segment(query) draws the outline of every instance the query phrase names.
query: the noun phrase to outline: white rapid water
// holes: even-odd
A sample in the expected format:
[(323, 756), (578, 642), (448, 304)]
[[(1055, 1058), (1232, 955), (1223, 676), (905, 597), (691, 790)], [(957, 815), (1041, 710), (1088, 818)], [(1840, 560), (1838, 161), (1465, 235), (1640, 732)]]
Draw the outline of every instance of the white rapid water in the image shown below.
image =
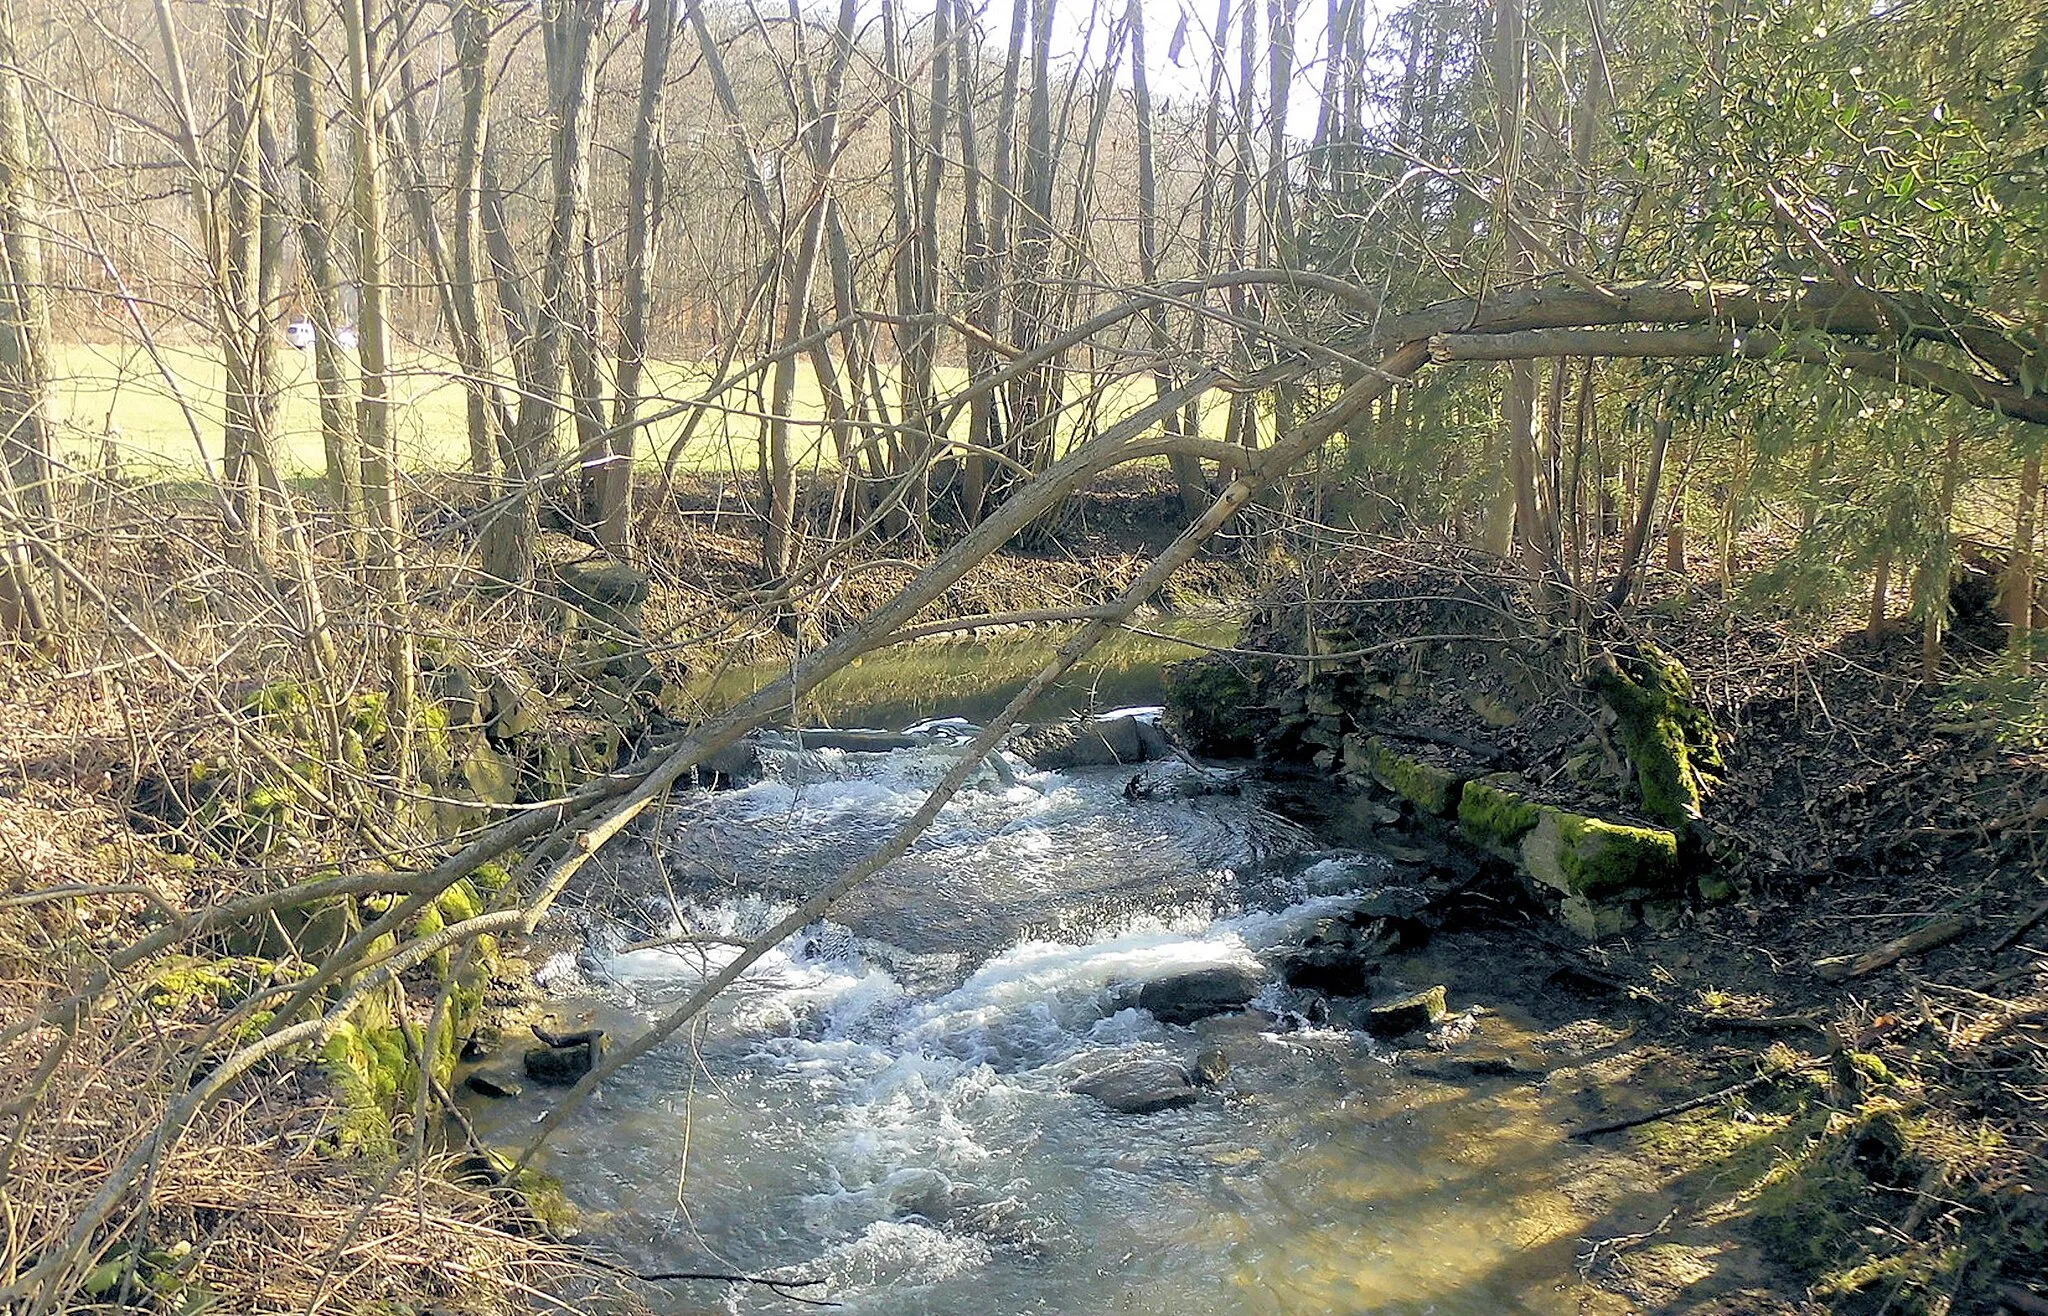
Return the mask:
[[(949, 806), (916, 848), (836, 916), (766, 956), (693, 1031), (618, 1076), (551, 1146), (547, 1169), (563, 1178), (593, 1240), (640, 1270), (705, 1269), (823, 1280), (813, 1292), (861, 1313), (1473, 1311), (1551, 1310), (1512, 1281), (1513, 1238), (1502, 1236), (1500, 1190), (1479, 1187), (1414, 1119), (1369, 1112), (1394, 1092), (1386, 1054), (1357, 1033), (1298, 1027), (1296, 995), (1272, 985), (1249, 1012), (1170, 1028), (1134, 1004), (1139, 984), (1200, 967), (1248, 964), (1386, 875), (1376, 860), (1311, 852), (1301, 832), (1263, 814), (1252, 796), (1154, 802), (1124, 798), (1131, 769), (1039, 774), (1014, 764), (1015, 785), (993, 770)], [(728, 942), (757, 932), (889, 834), (952, 760), (944, 743), (888, 754), (773, 754), (765, 781), (680, 802), (641, 861), (616, 874), (615, 921), (598, 921), (576, 972), (551, 981), (561, 1009), (628, 1037), (737, 952)], [(1114, 1112), (1068, 1084), (1112, 1061), (1151, 1057), (1186, 1064), (1211, 1047), (1229, 1056), (1231, 1076), (1192, 1106), (1138, 1117)], [(667, 1311), (789, 1309), (759, 1289), (694, 1285), (654, 1291)], [(510, 1142), (550, 1099), (531, 1087), (523, 1097), (477, 1110), (487, 1132)], [(678, 933), (700, 939), (684, 946), (621, 949)], [(1432, 1203), (1421, 1188), (1466, 1183)]]

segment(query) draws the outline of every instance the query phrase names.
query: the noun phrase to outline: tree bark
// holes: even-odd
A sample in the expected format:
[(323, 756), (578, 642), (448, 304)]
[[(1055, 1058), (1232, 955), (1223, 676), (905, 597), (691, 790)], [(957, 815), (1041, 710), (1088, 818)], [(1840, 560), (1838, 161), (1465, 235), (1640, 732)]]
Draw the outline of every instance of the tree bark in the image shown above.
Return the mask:
[(28, 537), (46, 532), (55, 503), (52, 495), (49, 414), (49, 326), (40, 229), (43, 217), (27, 129), (27, 104), (11, 0), (0, 0), (0, 511), (9, 523), (0, 527), (0, 640), (36, 649), (47, 640), (52, 620), (47, 590), (34, 574)]
[[(1137, 246), (1140, 282), (1149, 286), (1159, 281), (1158, 192), (1154, 135), (1142, 0), (1131, 0), (1126, 13), (1130, 30), (1132, 87), (1138, 170), (1138, 223)], [(1157, 303), (1146, 313), (1155, 395), (1163, 396), (1174, 388), (1171, 344), (1166, 306)], [(1183, 509), (1190, 518), (1198, 516), (1208, 501), (1209, 492), (1199, 458), (1178, 452), (1169, 459)], [(1165, 420), (1166, 433), (1173, 437), (1182, 433), (1182, 417), (1176, 413)]]
[(666, 179), (665, 89), (677, 19), (673, 0), (646, 0), (639, 90), (626, 189), (625, 257), (617, 362), (617, 390), (605, 463), (595, 482), (596, 502), (585, 514), (595, 524), (600, 544), (617, 558), (628, 556), (632, 475), (642, 376), (648, 353), (647, 334), (652, 301), (651, 268), (657, 251)]
[(299, 237), (309, 301), (309, 319), (314, 329), (313, 356), (328, 492), (360, 555), (363, 508), (361, 456), (355, 410), (354, 365), (339, 342), (341, 281), (333, 253), (334, 212), (330, 203), (324, 114), (319, 93), (319, 73), (310, 0), (294, 0), (292, 31), (292, 83), (294, 91), (294, 129), (299, 180)]
[(2034, 617), (2039, 576), (2037, 561), (2038, 516), (2042, 500), (2043, 454), (2038, 446), (2024, 457), (2010, 559), (2001, 592), (2009, 628), (2008, 646), (2017, 669), (2024, 674), (2031, 670), (2034, 642)]
[(412, 629), (407, 620), (406, 573), (402, 544), (402, 515), (389, 388), (391, 366), (387, 298), (386, 199), (381, 145), (383, 108), (377, 93), (385, 72), (377, 39), (382, 29), (374, 0), (342, 0), (355, 174), (353, 201), (360, 295), (358, 341), (362, 375), (360, 427), (364, 458), (363, 489), (369, 520), (371, 581), (377, 592), (387, 690), (395, 725), (403, 725), (413, 706), (415, 669)]

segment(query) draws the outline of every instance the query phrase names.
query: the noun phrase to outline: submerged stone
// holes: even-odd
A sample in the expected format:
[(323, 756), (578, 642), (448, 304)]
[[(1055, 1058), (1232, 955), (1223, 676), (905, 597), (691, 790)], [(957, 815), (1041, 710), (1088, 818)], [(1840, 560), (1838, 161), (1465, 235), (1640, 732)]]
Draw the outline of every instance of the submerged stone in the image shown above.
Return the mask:
[(598, 1033), (593, 1036), (579, 1036), (576, 1040), (560, 1046), (545, 1045), (526, 1049), (523, 1055), (523, 1065), (526, 1075), (537, 1083), (549, 1086), (570, 1086), (592, 1071), (603, 1050), (603, 1035)]
[(1248, 966), (1226, 965), (1202, 969), (1145, 983), (1139, 992), (1138, 1005), (1168, 1025), (1186, 1025), (1214, 1015), (1243, 1009), (1265, 984), (1262, 973)]

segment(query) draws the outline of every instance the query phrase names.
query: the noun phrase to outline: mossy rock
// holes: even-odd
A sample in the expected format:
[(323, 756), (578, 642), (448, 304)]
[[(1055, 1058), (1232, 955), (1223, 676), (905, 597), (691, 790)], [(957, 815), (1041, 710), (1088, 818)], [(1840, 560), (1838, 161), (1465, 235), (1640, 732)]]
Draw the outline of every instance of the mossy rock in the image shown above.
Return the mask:
[(510, 805), (516, 800), (519, 774), (518, 764), (511, 756), (493, 747), (479, 737), (463, 751), (460, 762), (460, 773), (469, 790), (478, 800), (497, 805)]
[(650, 580), (646, 574), (624, 563), (613, 562), (568, 563), (557, 571), (563, 597), (587, 608), (636, 608), (645, 603), (650, 593)]
[(276, 910), (270, 916), (236, 928), (227, 937), (228, 950), (235, 955), (275, 959), (295, 955), (309, 962), (320, 962), (358, 930), (361, 924), (354, 901), (347, 897), (332, 897)]
[(258, 990), (270, 986), (280, 973), (280, 965), (272, 959), (254, 955), (234, 955), (212, 959), (190, 957), (171, 960), (155, 970), (148, 991), (149, 1002), (156, 1009), (175, 1013), (206, 1012), (240, 1003)]
[(518, 1194), (528, 1213), (547, 1235), (557, 1238), (572, 1237), (580, 1227), (579, 1213), (567, 1196), (561, 1179), (528, 1168), (521, 1172), (509, 1187)]
[(1706, 790), (1723, 766), (1712, 719), (1699, 704), (1694, 688), (1681, 663), (1653, 645), (1644, 643), (1594, 668), (1591, 684), (1617, 716), (1617, 735), (1635, 771), (1642, 807), (1649, 818), (1676, 827), (1700, 817)]
[(1568, 895), (1558, 902), (1557, 919), (1570, 930), (1589, 941), (1621, 934), (1634, 928), (1638, 921), (1638, 908), (1627, 902), (1616, 903), (1596, 901), (1582, 895)]
[(1520, 840), (1519, 851), (1523, 867), (1537, 881), (1561, 893), (1598, 903), (1631, 894), (1674, 895), (1683, 891), (1677, 836), (1668, 830), (1623, 824), (1540, 805), (1538, 822)]
[(1422, 812), (1442, 818), (1458, 812), (1462, 791), (1468, 779), (1453, 770), (1427, 760), (1400, 754), (1378, 736), (1366, 741), (1367, 761), (1371, 774), (1382, 786), (1407, 800)]
[(1177, 737), (1197, 753), (1219, 757), (1243, 757), (1252, 755), (1258, 747), (1261, 723), (1249, 706), (1258, 698), (1251, 673), (1241, 662), (1220, 653), (1169, 664), (1162, 672), (1166, 720)]
[(1509, 862), (1520, 860), (1519, 844), (1523, 837), (1535, 828), (1540, 818), (1541, 807), (1527, 800), (1519, 791), (1523, 780), (1515, 774), (1490, 775), (1467, 782), (1460, 793), (1457, 810), (1459, 833), (1469, 843)]
[(502, 674), (494, 674), (489, 685), (488, 696), (490, 715), (488, 726), (490, 737), (501, 742), (515, 741), (530, 734), (538, 728), (547, 710), (545, 700), (535, 692)]
[(345, 706), (346, 728), (366, 750), (376, 750), (387, 746), (390, 730), (388, 696), (382, 692), (370, 692), (351, 697)]
[(261, 686), (246, 695), (240, 705), (241, 711), (258, 719), (275, 731), (297, 738), (303, 738), (311, 733), (313, 703), (308, 689), (301, 682), (286, 680)]
[(423, 683), (428, 694), (445, 712), (448, 725), (457, 728), (468, 727), (477, 724), (483, 716), (484, 700), (468, 668), (459, 662), (424, 673)]
[(417, 1090), (419, 1071), (409, 1058), (404, 1038), (395, 1022), (345, 1021), (334, 1028), (321, 1052), (322, 1067), (333, 1087), (339, 1108), (334, 1144), (343, 1153), (385, 1158), (396, 1152), (392, 1121), (401, 1101)]

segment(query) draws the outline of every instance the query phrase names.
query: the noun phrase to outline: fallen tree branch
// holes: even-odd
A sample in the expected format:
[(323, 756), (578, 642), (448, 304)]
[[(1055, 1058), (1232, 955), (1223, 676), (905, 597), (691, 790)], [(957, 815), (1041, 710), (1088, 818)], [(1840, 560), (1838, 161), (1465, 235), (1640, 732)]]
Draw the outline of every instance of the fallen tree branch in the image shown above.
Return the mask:
[(1813, 964), (1816, 975), (1826, 982), (1837, 983), (1865, 975), (1891, 965), (1907, 955), (1918, 954), (1936, 948), (1965, 934), (1975, 926), (1974, 919), (1961, 915), (1953, 915), (1928, 922), (1900, 937), (1861, 953), (1826, 957)]

